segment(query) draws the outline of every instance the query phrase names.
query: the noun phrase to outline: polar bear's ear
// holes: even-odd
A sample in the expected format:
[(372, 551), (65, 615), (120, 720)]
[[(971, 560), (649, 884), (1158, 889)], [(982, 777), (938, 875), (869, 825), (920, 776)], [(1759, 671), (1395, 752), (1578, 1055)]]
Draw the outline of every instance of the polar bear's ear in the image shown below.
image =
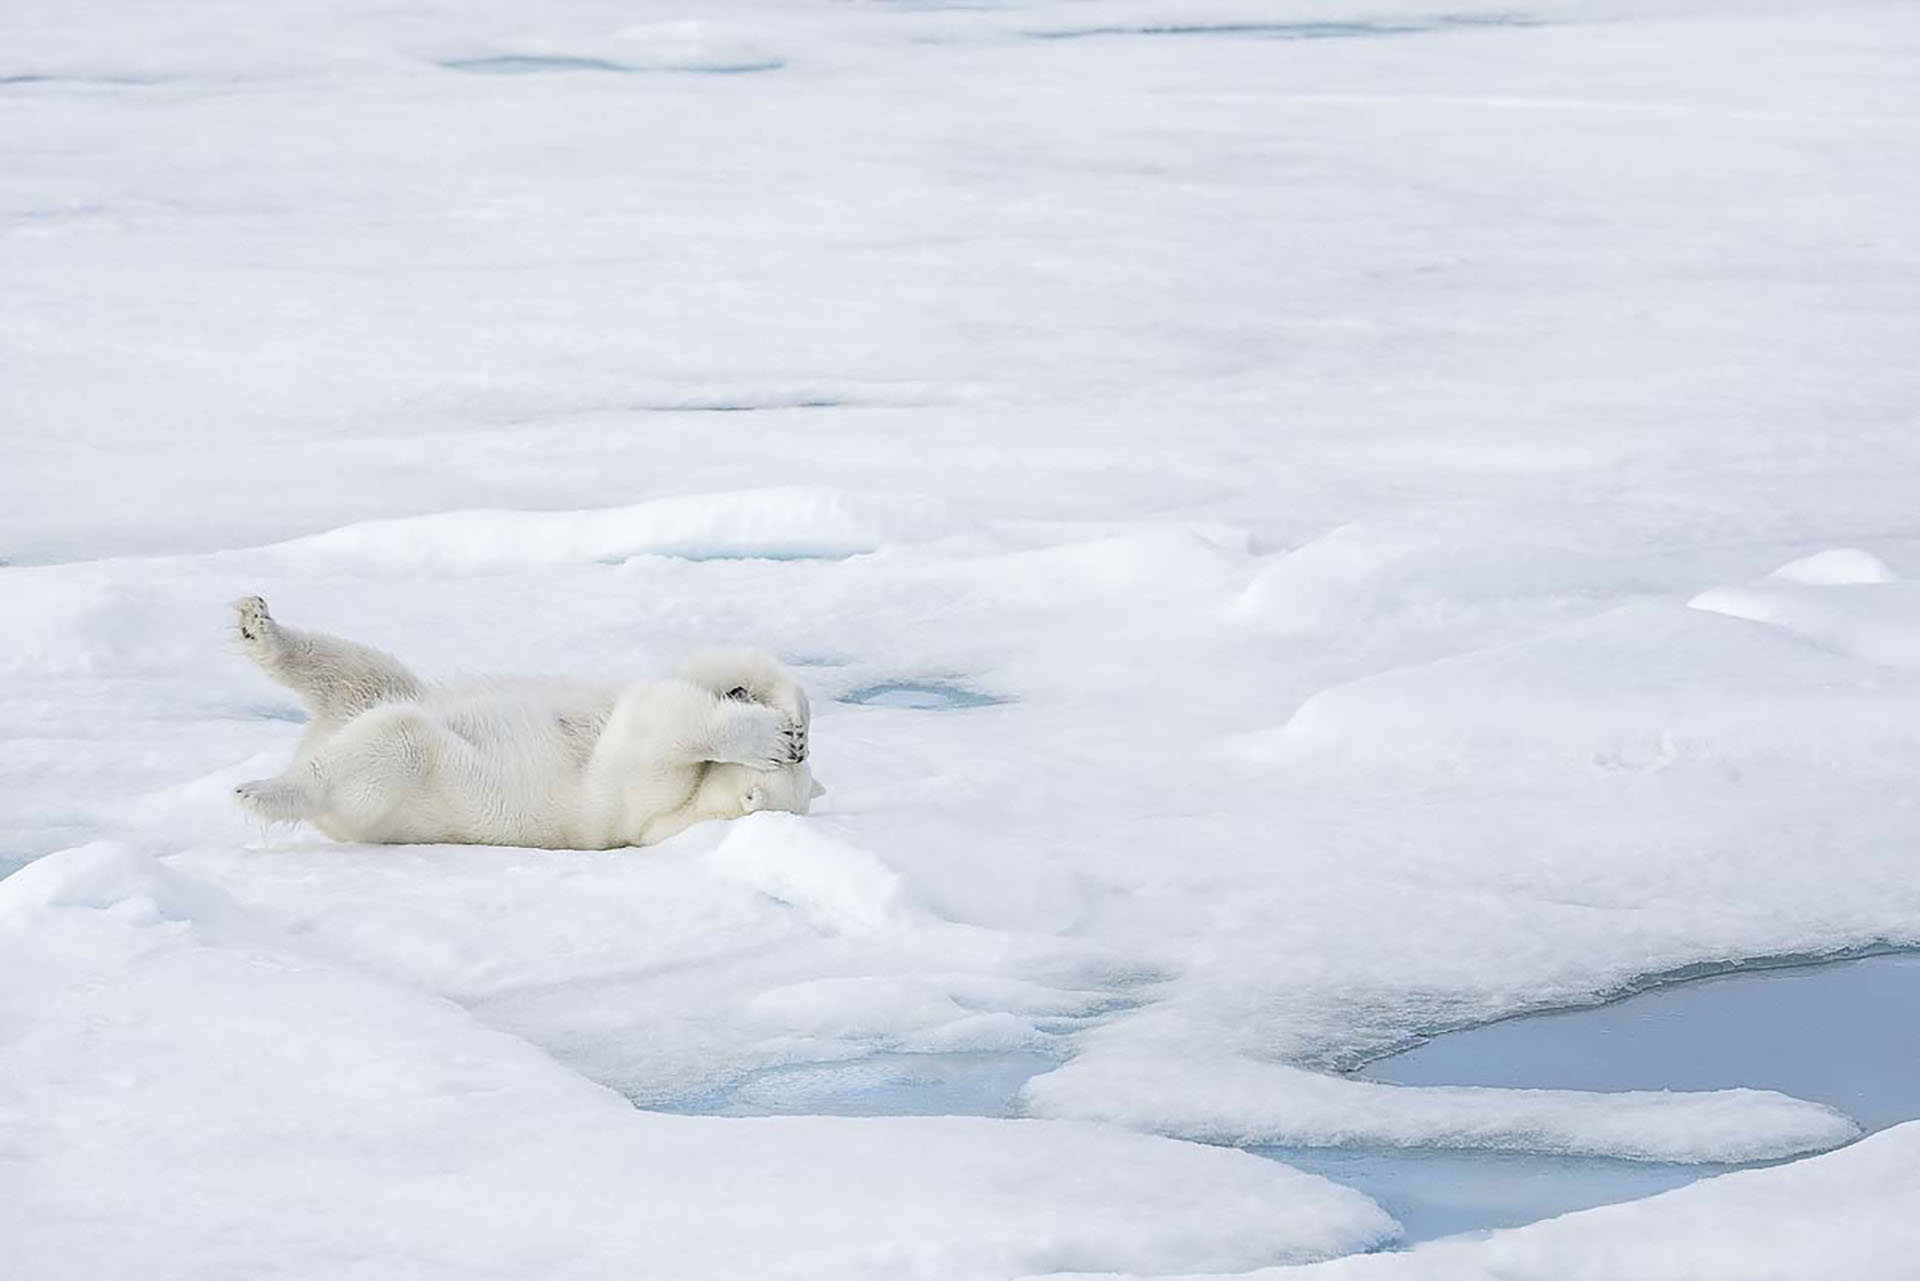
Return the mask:
[(826, 794), (827, 788), (816, 779), (812, 782), (811, 786), (810, 799), (817, 799)]

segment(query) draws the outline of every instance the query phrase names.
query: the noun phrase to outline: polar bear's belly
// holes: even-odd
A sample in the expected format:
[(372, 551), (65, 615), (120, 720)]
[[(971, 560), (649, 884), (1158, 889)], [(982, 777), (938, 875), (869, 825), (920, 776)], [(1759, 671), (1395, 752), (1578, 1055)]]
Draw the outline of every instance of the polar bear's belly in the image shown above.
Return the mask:
[(443, 730), (436, 750), (430, 753), (411, 797), (393, 809), (378, 840), (407, 843), (470, 843), (559, 848), (592, 845), (591, 834), (582, 830), (583, 786), (595, 728), (590, 714), (555, 707), (551, 700), (501, 696), (450, 700), (451, 706), (423, 705)]

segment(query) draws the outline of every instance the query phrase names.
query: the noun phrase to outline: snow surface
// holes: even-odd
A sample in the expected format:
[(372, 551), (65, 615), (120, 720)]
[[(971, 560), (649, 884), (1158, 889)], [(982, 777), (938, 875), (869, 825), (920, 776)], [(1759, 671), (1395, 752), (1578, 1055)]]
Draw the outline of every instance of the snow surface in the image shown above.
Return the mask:
[[(1565, 0), (1420, 10), (1361, 0), (1034, 0), (1006, 5), (483, 3), (13, 4), (0, 26), (0, 866), (42, 858), (0, 884), (0, 1225), (21, 1278), (407, 1275), (956, 1276), (1245, 1269), (1372, 1247), (1393, 1229), (1364, 1199), (1252, 1157), (1128, 1130), (1232, 1144), (1431, 1143), (1711, 1162), (1827, 1149), (1853, 1132), (1826, 1108), (1754, 1090), (1656, 1096), (1391, 1087), (1328, 1074), (1436, 1030), (1599, 996), (1689, 964), (1920, 940), (1910, 798), (1920, 762), (1920, 244), (1920, 13), (1896, 2)], [(703, 642), (766, 645), (800, 667), (814, 695), (820, 810), (700, 829), (646, 853), (353, 848), (245, 827), (229, 789), (285, 760), (300, 713), (226, 642), (226, 601), (260, 591), (283, 618), (388, 647), (427, 672), (657, 673)], [(1748, 1249), (1885, 1277), (1913, 1256), (1909, 1125), (1825, 1155), (1370, 1268), (1534, 1268), (1658, 1249), (1735, 1276)], [(778, 1073), (881, 1056), (999, 1052), (1060, 1062), (1023, 1094), (1030, 1119), (681, 1117)], [(879, 686), (978, 689), (1001, 701), (960, 710), (836, 702)]]

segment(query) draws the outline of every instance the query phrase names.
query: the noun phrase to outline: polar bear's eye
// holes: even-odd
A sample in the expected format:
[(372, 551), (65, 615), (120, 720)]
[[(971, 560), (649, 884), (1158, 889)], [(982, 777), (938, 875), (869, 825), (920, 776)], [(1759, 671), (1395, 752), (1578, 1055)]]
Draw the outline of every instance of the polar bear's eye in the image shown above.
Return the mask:
[(727, 692), (725, 696), (728, 700), (739, 701), (751, 701), (751, 694), (745, 686), (736, 686)]

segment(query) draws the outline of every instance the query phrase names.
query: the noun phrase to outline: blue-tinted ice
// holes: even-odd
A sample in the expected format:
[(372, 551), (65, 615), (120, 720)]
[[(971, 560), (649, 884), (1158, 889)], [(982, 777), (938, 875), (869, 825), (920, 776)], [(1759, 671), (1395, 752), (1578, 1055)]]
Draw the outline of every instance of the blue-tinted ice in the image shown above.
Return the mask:
[(863, 687), (842, 695), (839, 701), (852, 704), (924, 710), (942, 710), (968, 708), (992, 705), (1004, 701), (989, 694), (963, 686), (937, 681), (891, 681)]
[[(1523, 1016), (1448, 1034), (1370, 1065), (1358, 1075), (1408, 1085), (1451, 1084), (1595, 1090), (1769, 1088), (1836, 1106), (1871, 1130), (1920, 1116), (1920, 953), (1898, 952), (1816, 964), (1754, 964), (1731, 973), (1677, 982), (1604, 1005)], [(1740, 1167), (1466, 1150), (1260, 1147), (1256, 1152), (1354, 1187), (1371, 1196), (1403, 1224), (1407, 1244), (1462, 1232), (1516, 1226), (1566, 1212), (1648, 1196)], [(686, 1110), (723, 1115), (1015, 1115), (1021, 1084), (1056, 1063), (1045, 1054), (1016, 1052), (1003, 1054), (880, 1054), (857, 1060), (773, 1070), (686, 1106)], [(940, 687), (902, 683), (856, 693), (923, 693)], [(950, 706), (945, 702), (900, 701), (891, 706)]]
[(634, 70), (627, 65), (599, 58), (564, 55), (531, 55), (507, 54), (443, 60), (440, 65), (447, 69), (478, 74), (513, 75), (584, 71), (622, 73)]
[[(1768, 1088), (1838, 1107), (1870, 1131), (1920, 1116), (1920, 955), (1909, 951), (1815, 964), (1751, 966), (1721, 975), (1674, 983), (1603, 1005), (1524, 1016), (1450, 1033), (1371, 1065), (1359, 1075), (1406, 1085), (1477, 1085), (1594, 1090)], [(1466, 1151), (1267, 1148), (1263, 1153), (1360, 1188), (1402, 1221), (1409, 1243), (1468, 1230), (1514, 1226), (1564, 1212), (1643, 1197), (1738, 1167)]]
[(1920, 1116), (1920, 953), (1907, 952), (1817, 964), (1752, 968), (1665, 986), (1610, 1004), (1509, 1019), (1446, 1035), (1365, 1068), (1361, 1075), (1395, 1083), (1517, 1086), (1592, 1090), (1765, 1088), (1832, 1105), (1871, 1131)]
[(600, 58), (572, 55), (501, 54), (442, 60), (439, 65), (449, 70), (474, 74), (511, 75), (586, 72), (626, 74), (644, 73), (659, 70), (685, 73), (730, 75), (776, 70), (785, 65), (782, 59), (763, 59), (735, 62), (690, 63), (660, 68), (633, 65)]
[(1542, 18), (1518, 13), (1446, 14), (1396, 20), (1334, 20), (1179, 22), (1095, 26), (1028, 31), (1029, 38), (1052, 40), (1116, 36), (1167, 36), (1244, 37), (1273, 40), (1315, 40), (1370, 39), (1497, 27), (1530, 27), (1543, 25)]
[(1017, 1051), (1004, 1053), (878, 1054), (852, 1061), (801, 1065), (761, 1073), (688, 1109), (713, 1115), (831, 1115), (840, 1116), (933, 1115), (1013, 1116), (1016, 1096), (1027, 1080), (1058, 1065), (1059, 1059), (1035, 1052)]
[(1405, 1245), (1469, 1231), (1514, 1227), (1568, 1212), (1642, 1198), (1740, 1167), (1466, 1150), (1260, 1147), (1252, 1150), (1302, 1170), (1319, 1174), (1367, 1194), (1403, 1224)]

